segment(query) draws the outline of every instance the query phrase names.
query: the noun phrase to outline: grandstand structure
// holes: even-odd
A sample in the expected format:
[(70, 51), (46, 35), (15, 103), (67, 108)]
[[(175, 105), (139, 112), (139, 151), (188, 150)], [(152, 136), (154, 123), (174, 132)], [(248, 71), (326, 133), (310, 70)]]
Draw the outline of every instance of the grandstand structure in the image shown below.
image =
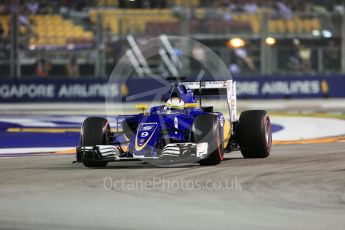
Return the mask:
[[(104, 18), (102, 22), (104, 26), (109, 26), (113, 34), (117, 35), (121, 33), (133, 33), (144, 34), (152, 31), (149, 29), (154, 25), (161, 25), (161, 27), (157, 27), (156, 33), (164, 32), (179, 33), (178, 27), (181, 22), (181, 19), (175, 16), (173, 9), (130, 9), (126, 10), (120, 9), (94, 9), (89, 12), (91, 22), (95, 24), (97, 23), (97, 14), (102, 14)], [(215, 20), (216, 23), (210, 23), (205, 30), (204, 33), (218, 33), (222, 34), (227, 33), (234, 33), (230, 30), (238, 27), (242, 28), (242, 31), (253, 34), (260, 34), (262, 16), (265, 12), (263, 9), (263, 11), (252, 14), (246, 13), (234, 13), (230, 24), (223, 20)], [(306, 33), (310, 33), (315, 30), (320, 30), (322, 20), (315, 15), (304, 19), (302, 16), (297, 15), (288, 20), (280, 19), (282, 18), (268, 20), (268, 29), (270, 33), (277, 34), (298, 34), (302, 35)], [(193, 9), (194, 19), (190, 20), (190, 27), (191, 32), (198, 32), (198, 26), (205, 20), (207, 20), (207, 9), (203, 8)], [(219, 30), (215, 31), (213, 26), (217, 23)], [(270, 10), (265, 13), (271, 14)], [(120, 31), (120, 24), (122, 27), (122, 31)], [(323, 23), (327, 24), (327, 20)], [(225, 13), (220, 11), (219, 13)], [(213, 22), (211, 19), (209, 22)], [(326, 27), (331, 25), (325, 25)]]
[[(272, 7), (275, 3), (271, 1), (248, 1), (252, 4), (239, 10), (238, 1), (230, 1), (226, 8), (221, 1), (180, 0), (166, 1), (156, 1), (157, 7), (151, 7), (142, 2), (131, 6), (136, 1), (102, 0), (86, 6), (80, 11), (69, 9), (63, 6), (52, 12), (23, 13), (19, 10), (15, 12), (7, 12), (0, 14), (0, 24), (2, 32), (1, 39), (3, 54), (0, 58), (0, 67), (2, 71), (12, 76), (36, 75), (34, 69), (38, 59), (49, 58), (52, 65), (61, 66), (68, 64), (70, 56), (78, 56), (78, 63), (84, 67), (86, 75), (91, 76), (107, 75), (109, 69), (114, 65), (126, 46), (125, 39), (127, 35), (131, 35), (138, 39), (146, 39), (164, 34), (171, 35), (187, 36), (207, 44), (219, 54), (225, 61), (227, 65), (235, 64), (244, 66), (242, 73), (255, 74), (259, 73), (266, 74), (281, 72), (308, 72), (312, 73), (331, 72), (345, 73), (345, 62), (340, 58), (345, 56), (344, 27), (345, 29), (344, 15), (335, 12), (317, 10), (305, 12), (301, 10), (279, 11), (279, 7)], [(240, 48), (245, 50), (256, 68), (248, 67), (236, 54), (236, 48), (226, 46), (228, 40), (234, 37), (238, 37), (246, 41), (246, 46)], [(284, 63), (291, 52), (295, 52), (296, 60), (303, 64), (292, 67), (294, 60), (287, 67)], [(327, 55), (337, 59), (339, 63), (331, 64), (323, 59)], [(265, 43), (267, 38), (274, 39), (274, 45)], [(57, 71), (57, 75), (61, 75), (63, 71)]]
[[(113, 35), (128, 34), (145, 34), (154, 32), (158, 34), (163, 33), (179, 34), (181, 20), (175, 16), (172, 9), (129, 9), (125, 10), (113, 9), (91, 9), (88, 14), (91, 23), (95, 25), (98, 23), (98, 14), (101, 14), (102, 26), (110, 29)], [(51, 14), (49, 15), (35, 15), (30, 17), (33, 23), (36, 36), (30, 39), (29, 46), (67, 46), (70, 41), (77, 43), (85, 41), (90, 42), (94, 40), (94, 31), (86, 30), (83, 26), (75, 24), (72, 19), (66, 19), (62, 16), (58, 14)], [(238, 31), (246, 32), (249, 34), (260, 34), (261, 29), (262, 11), (254, 14), (249, 14), (241, 13), (233, 15), (231, 24), (221, 20), (208, 20), (208, 25), (203, 33), (224, 34), (228, 36), (232, 29), (239, 27)], [(297, 15), (288, 20), (280, 19), (268, 19), (268, 29), (269, 33), (282, 36), (286, 34), (310, 35), (313, 31), (321, 29), (321, 20), (317, 17), (303, 19), (303, 17)], [(190, 20), (191, 32), (199, 32), (198, 27), (201, 21), (206, 19), (206, 9), (199, 8), (195, 10), (195, 20)], [(1, 15), (0, 20), (6, 35), (9, 33), (10, 22), (8, 15)], [(214, 29), (214, 24), (218, 24), (218, 31)], [(329, 24), (324, 27), (330, 27)]]
[(37, 15), (30, 17), (34, 22), (35, 27), (34, 31), (37, 36), (30, 39), (29, 45), (30, 47), (37, 46), (65, 46), (76, 41), (79, 42), (92, 42), (94, 39), (94, 35), (92, 31), (87, 31), (81, 26), (74, 24), (72, 20), (68, 19), (64, 19), (61, 15), (52, 14), (54, 15)]

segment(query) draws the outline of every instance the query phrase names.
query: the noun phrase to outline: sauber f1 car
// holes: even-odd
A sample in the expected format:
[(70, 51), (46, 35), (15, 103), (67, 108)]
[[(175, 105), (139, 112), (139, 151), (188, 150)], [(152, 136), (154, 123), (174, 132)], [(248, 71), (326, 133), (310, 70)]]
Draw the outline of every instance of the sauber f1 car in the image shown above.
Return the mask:
[[(136, 115), (121, 115), (117, 117), (116, 127), (111, 128), (107, 119), (102, 117), (87, 117), (82, 125), (80, 136), (80, 147), (76, 147), (76, 154), (77, 162), (83, 163), (86, 167), (105, 167), (108, 162), (121, 160), (136, 159), (141, 159), (150, 163), (165, 164), (172, 164), (186, 162), (197, 162), (201, 165), (217, 165), (223, 160), (224, 152), (228, 152), (240, 150), (244, 158), (264, 158), (270, 155), (272, 143), (272, 136), (270, 119), (266, 111), (259, 110), (243, 111), (238, 120), (236, 112), (236, 84), (233, 80), (224, 81), (186, 82), (179, 79), (171, 80), (171, 86), (166, 104), (153, 107), (146, 113), (147, 105), (138, 105), (136, 108), (144, 111)], [(202, 95), (212, 95), (226, 93), (229, 113), (229, 120), (222, 113), (213, 111), (213, 107), (201, 107)], [(196, 101), (195, 95), (199, 95), (199, 102)]]

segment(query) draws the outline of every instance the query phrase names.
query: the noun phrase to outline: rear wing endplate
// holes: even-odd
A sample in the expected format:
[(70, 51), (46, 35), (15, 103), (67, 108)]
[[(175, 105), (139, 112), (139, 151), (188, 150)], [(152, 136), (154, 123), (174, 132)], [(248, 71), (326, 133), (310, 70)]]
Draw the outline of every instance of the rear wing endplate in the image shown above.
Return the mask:
[[(190, 82), (181, 82), (182, 84), (186, 86), (193, 91), (194, 95), (227, 95), (227, 103), (229, 111), (230, 119), (231, 122), (236, 122), (237, 120), (237, 107), (236, 86), (236, 82), (232, 80), (228, 80), (226, 81), (212, 81)], [(200, 98), (200, 105), (201, 103), (201, 96)]]

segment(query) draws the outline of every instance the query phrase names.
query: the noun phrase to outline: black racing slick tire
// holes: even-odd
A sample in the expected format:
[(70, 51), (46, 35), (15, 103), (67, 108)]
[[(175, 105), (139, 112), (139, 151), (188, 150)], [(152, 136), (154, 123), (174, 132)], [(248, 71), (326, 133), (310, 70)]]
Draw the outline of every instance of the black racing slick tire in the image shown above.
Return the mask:
[(199, 143), (208, 142), (208, 150), (206, 158), (198, 162), (200, 165), (205, 166), (216, 165), (220, 163), (223, 159), (224, 154), (223, 143), (223, 134), (221, 128), (220, 122), (217, 116), (213, 114), (206, 114), (198, 116), (194, 119), (192, 129), (192, 138), (195, 143)]
[[(110, 132), (110, 126), (108, 120), (104, 118), (100, 117), (89, 117), (84, 120), (81, 130), (80, 139), (80, 146), (86, 146), (105, 145), (109, 144), (107, 139), (106, 137), (106, 133)], [(105, 167), (107, 164), (107, 162), (100, 161), (84, 160), (83, 162), (84, 166), (89, 167)]]
[(241, 113), (239, 120), (238, 132), (240, 149), (242, 154), (244, 158), (265, 158), (269, 156), (271, 152), (272, 144), (272, 135), (271, 124), (270, 119), (266, 111), (260, 110), (251, 110), (249, 111), (245, 111)]

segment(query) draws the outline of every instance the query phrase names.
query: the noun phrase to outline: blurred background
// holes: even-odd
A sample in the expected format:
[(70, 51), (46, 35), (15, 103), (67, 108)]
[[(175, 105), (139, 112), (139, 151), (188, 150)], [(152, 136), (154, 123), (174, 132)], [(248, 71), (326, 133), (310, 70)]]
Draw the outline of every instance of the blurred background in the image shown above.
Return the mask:
[[(54, 101), (57, 93), (50, 94), (41, 92), (49, 91), (47, 84), (52, 82), (54, 90), (62, 83), (69, 84), (76, 82), (90, 88), (90, 84), (103, 83), (108, 79), (115, 65), (128, 49), (133, 48), (130, 41), (133, 37), (139, 46), (141, 41), (162, 35), (175, 35), (191, 38), (209, 47), (220, 56), (233, 76), (239, 83), (239, 98), (295, 98), (345, 97), (345, 27), (344, 2), (340, 0), (281, 1), (259, 0), (83, 0), (68, 1), (64, 0), (31, 0), (27, 1), (13, 0), (0, 0), (0, 84), (0, 101), (29, 101), (33, 100)], [(197, 65), (191, 60), (181, 60), (183, 65), (182, 75), (194, 78), (200, 71)], [(147, 65), (153, 73), (164, 76), (170, 74), (162, 70), (162, 57), (148, 59)], [(81, 101), (90, 100), (100, 101), (102, 97), (101, 93), (89, 94), (87, 89), (85, 95), (75, 94), (70, 98), (66, 95), (65, 100)], [(197, 59), (204, 59), (205, 53), (197, 47), (191, 47), (191, 55)], [(128, 90), (119, 85), (119, 93), (128, 94)], [(134, 73), (132, 77), (146, 79), (142, 74)], [(25, 88), (25, 84), (34, 84), (36, 88)], [(24, 93), (31, 90), (37, 94)], [(21, 89), (17, 84), (23, 84)], [(179, 51), (175, 50), (177, 57)], [(39, 88), (38, 82), (43, 88)]]

